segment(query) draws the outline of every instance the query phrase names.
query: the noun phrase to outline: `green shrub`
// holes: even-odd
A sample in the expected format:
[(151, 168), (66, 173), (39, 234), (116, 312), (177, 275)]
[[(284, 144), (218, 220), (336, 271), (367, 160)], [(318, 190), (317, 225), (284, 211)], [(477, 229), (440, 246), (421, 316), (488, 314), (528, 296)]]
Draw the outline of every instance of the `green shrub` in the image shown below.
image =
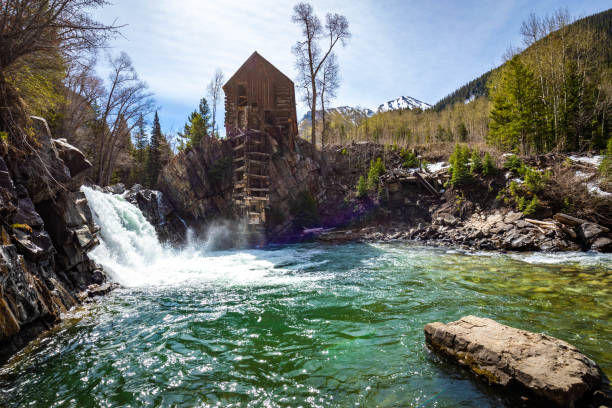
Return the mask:
[(464, 186), (473, 180), (468, 165), (470, 154), (470, 149), (466, 146), (462, 146), (457, 144), (449, 159), (450, 166), (449, 171), (451, 176), (450, 181), (450, 185), (457, 187)]
[(537, 195), (533, 195), (531, 199), (523, 196), (518, 198), (517, 203), (517, 209), (525, 215), (532, 215), (538, 209), (539, 201)]
[(409, 151), (402, 149), (400, 153), (401, 158), (405, 161), (402, 164), (403, 167), (408, 168), (419, 168), (420, 166), (419, 160), (416, 154), (410, 151)]
[(493, 160), (491, 156), (487, 151), (485, 154), (483, 163), (482, 168), (482, 174), (485, 176), (493, 175), (495, 172), (495, 165)]
[(503, 167), (508, 170), (517, 175), (519, 175), (524, 164), (523, 163), (518, 156), (514, 155), (512, 155), (507, 157)]
[(375, 160), (371, 160), (370, 167), (368, 174), (367, 186), (368, 190), (373, 190), (379, 185), (380, 176), (386, 172), (386, 170), (381, 158), (380, 157)]
[[(531, 215), (538, 209), (539, 205), (538, 193), (543, 190), (550, 176), (549, 171), (541, 172), (529, 166), (522, 164), (519, 170), (524, 179), (523, 185), (514, 180), (510, 182), (508, 190), (510, 197), (516, 205), (516, 209), (526, 215)], [(510, 201), (508, 198), (506, 202)]]
[(477, 150), (473, 150), (471, 155), (470, 162), (470, 168), (472, 175), (475, 175), (482, 172), (483, 166), (482, 160), (480, 154)]
[(528, 192), (535, 194), (541, 191), (550, 177), (550, 173), (547, 171), (543, 173), (535, 169), (525, 165), (520, 170), (524, 179), (524, 184)]
[(364, 176), (362, 175), (361, 175), (358, 182), (357, 187), (356, 195), (358, 198), (362, 197), (366, 195), (368, 190), (366, 181)]

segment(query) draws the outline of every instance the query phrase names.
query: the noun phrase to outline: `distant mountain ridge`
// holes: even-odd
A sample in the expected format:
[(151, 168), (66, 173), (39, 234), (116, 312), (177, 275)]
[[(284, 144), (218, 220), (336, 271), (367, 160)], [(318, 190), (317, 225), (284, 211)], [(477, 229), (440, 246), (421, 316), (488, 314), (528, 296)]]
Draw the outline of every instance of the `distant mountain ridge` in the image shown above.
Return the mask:
[[(372, 110), (372, 109), (360, 107), (342, 106), (325, 109), (326, 114), (339, 114), (345, 117), (354, 119), (355, 121), (364, 117), (370, 117), (377, 113), (397, 110), (416, 109), (430, 109), (432, 106), (415, 98), (408, 96), (401, 96), (395, 99), (379, 105), (376, 111)], [(311, 122), (312, 115), (310, 110), (302, 118), (300, 122), (302, 124)], [(321, 120), (321, 111), (317, 110), (317, 120)]]
[[(364, 116), (371, 117), (375, 112), (368, 108), (355, 107), (347, 106), (339, 106), (325, 109), (327, 115), (336, 113), (345, 116)], [(311, 111), (308, 111), (302, 118), (300, 122), (308, 121), (309, 122), (311, 121), (312, 115)], [(318, 110), (317, 113), (317, 120), (320, 120), (322, 111)]]
[(431, 108), (432, 106), (415, 98), (407, 96), (402, 96), (396, 99), (388, 101), (385, 103), (378, 106), (377, 112), (383, 112), (396, 110), (411, 109), (420, 109), (425, 110)]

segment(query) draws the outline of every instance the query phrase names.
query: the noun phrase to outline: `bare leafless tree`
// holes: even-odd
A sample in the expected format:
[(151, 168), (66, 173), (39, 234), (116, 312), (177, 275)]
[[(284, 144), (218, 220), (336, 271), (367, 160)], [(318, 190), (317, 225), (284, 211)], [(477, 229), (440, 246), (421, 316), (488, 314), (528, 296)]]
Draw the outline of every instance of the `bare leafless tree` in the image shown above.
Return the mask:
[(207, 90), (208, 95), (212, 103), (212, 129), (214, 135), (215, 133), (218, 137), (218, 130), (216, 127), (216, 115), (217, 107), (220, 101), (221, 92), (224, 80), (224, 75), (221, 69), (216, 69), (215, 73), (213, 78), (209, 84)]
[(11, 149), (19, 150), (24, 149), (32, 152), (32, 144), (28, 142), (29, 135), (23, 130), (28, 124), (28, 117), (31, 113), (31, 108), (27, 106), (23, 98), (23, 91), (18, 88), (13, 81), (15, 74), (27, 69), (38, 73), (42, 78), (58, 72), (57, 63), (68, 63), (81, 57), (84, 51), (96, 49), (104, 44), (111, 37), (117, 34), (119, 26), (102, 24), (94, 20), (90, 15), (91, 11), (106, 4), (106, 0), (1, 0), (0, 5), (0, 107), (0, 128), (9, 133)]
[(318, 88), (320, 91), (320, 95), (322, 118), (321, 147), (324, 150), (327, 130), (326, 117), (326, 104), (336, 97), (336, 92), (340, 84), (340, 80), (339, 67), (335, 53), (331, 53), (324, 63), (320, 78), (317, 79), (318, 83)]
[[(96, 75), (95, 70), (97, 60), (95, 55), (91, 55), (87, 60), (73, 60), (67, 65), (66, 76), (64, 80), (65, 90), (64, 89), (63, 118), (62, 130), (63, 136), (69, 139), (77, 138), (80, 133), (87, 132), (86, 127), (91, 126), (95, 118), (95, 112), (93, 107), (100, 99), (105, 92), (103, 80)], [(79, 147), (89, 151), (92, 149), (86, 147), (79, 143)]]
[[(136, 126), (140, 115), (146, 116), (152, 113), (155, 107), (152, 95), (147, 89), (147, 85), (139, 79), (131, 60), (126, 53), (122, 53), (117, 57), (109, 61), (112, 69), (109, 79), (108, 89), (96, 104), (100, 107), (97, 121), (98, 145), (97, 182), (103, 185), (108, 184), (111, 178), (121, 141), (124, 140), (122, 133), (125, 126), (129, 132)], [(123, 127), (123, 123), (128, 124)]]
[(313, 149), (313, 156), (316, 149), (316, 111), (318, 95), (317, 88), (317, 79), (327, 59), (338, 42), (344, 46), (351, 35), (349, 31), (349, 25), (346, 17), (338, 14), (327, 13), (325, 26), (322, 25), (319, 19), (314, 13), (312, 6), (307, 3), (298, 3), (294, 8), (293, 21), (301, 26), (303, 39), (294, 45), (293, 50), (296, 57), (296, 67), (299, 73), (299, 82), (306, 87), (312, 115), (312, 133), (311, 138)]
[(107, 4), (107, 0), (3, 0), (0, 4), (0, 72), (4, 71), (22, 57), (36, 53), (54, 53), (58, 51), (65, 57), (70, 57), (83, 50), (96, 48), (104, 44), (109, 37), (115, 35), (119, 27), (115, 25), (107, 25), (97, 22), (90, 16), (89, 11)]

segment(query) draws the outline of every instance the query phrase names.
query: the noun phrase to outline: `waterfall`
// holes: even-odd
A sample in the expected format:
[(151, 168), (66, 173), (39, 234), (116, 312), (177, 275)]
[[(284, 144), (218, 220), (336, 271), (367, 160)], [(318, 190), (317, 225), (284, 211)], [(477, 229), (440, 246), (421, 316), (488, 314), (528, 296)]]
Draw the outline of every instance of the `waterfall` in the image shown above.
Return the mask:
[(225, 239), (222, 224), (213, 228), (202, 240), (190, 239), (186, 247), (179, 249), (172, 248), (159, 242), (154, 228), (146, 219), (140, 210), (121, 195), (105, 193), (84, 186), (80, 189), (85, 193), (95, 221), (100, 227), (99, 239), (101, 244), (94, 249), (89, 254), (92, 259), (102, 266), (111, 279), (127, 287), (156, 287), (168, 285), (207, 284), (213, 283), (242, 285), (247, 284), (275, 284), (291, 281), (304, 280), (296, 277), (286, 269), (276, 268), (274, 264), (285, 264), (293, 262), (299, 255), (295, 250), (287, 249), (274, 251), (242, 250), (214, 251), (215, 241)]

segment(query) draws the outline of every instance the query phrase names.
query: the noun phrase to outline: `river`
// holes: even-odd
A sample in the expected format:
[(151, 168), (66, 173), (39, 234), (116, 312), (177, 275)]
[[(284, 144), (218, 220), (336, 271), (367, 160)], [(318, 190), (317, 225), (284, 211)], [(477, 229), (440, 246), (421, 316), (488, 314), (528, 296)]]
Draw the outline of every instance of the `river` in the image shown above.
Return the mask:
[(97, 302), (72, 311), (59, 326), (31, 344), (0, 369), (0, 406), (15, 407), (298, 407), (498, 407), (505, 402), (465, 372), (439, 360), (424, 347), (423, 325), (435, 321), (449, 322), (469, 314), (492, 318), (505, 324), (558, 337), (573, 344), (599, 364), (609, 378), (612, 374), (612, 256), (587, 253), (547, 254), (508, 254), (457, 251), (403, 243), (326, 245), (302, 244), (261, 250), (213, 251), (214, 232), (203, 242), (193, 242), (185, 249), (175, 250), (162, 246), (139, 210), (121, 198), (84, 189), (101, 230), (101, 245), (91, 254), (123, 287)]

